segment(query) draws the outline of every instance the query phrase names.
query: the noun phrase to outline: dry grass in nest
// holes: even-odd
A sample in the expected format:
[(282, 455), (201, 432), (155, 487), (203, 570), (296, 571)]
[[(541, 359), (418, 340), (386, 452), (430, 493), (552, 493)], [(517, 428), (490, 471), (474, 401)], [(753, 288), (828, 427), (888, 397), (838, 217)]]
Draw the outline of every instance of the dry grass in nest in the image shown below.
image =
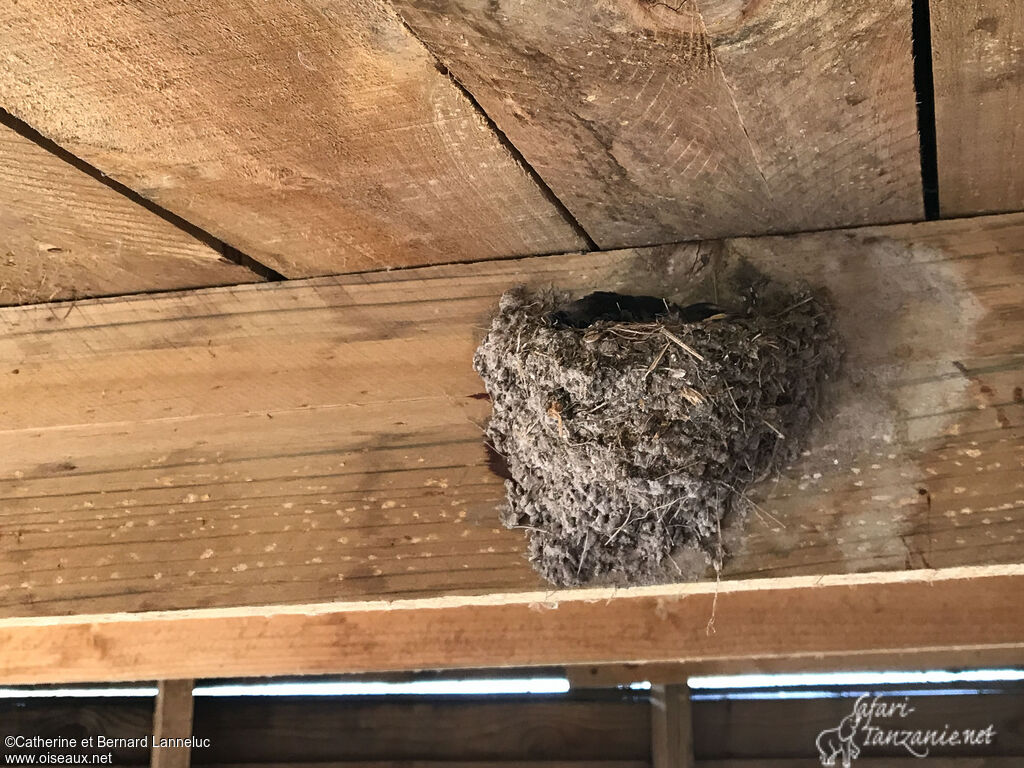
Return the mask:
[[(508, 464), (506, 525), (528, 531), (530, 560), (544, 577), (558, 585), (602, 583), (631, 584), (702, 577), (707, 564), (719, 569), (727, 554), (720, 538), (723, 525), (750, 507), (745, 490), (782, 468), (798, 453), (821, 406), (826, 383), (837, 375), (841, 350), (828, 301), (814, 294), (788, 295), (748, 316), (715, 316), (699, 323), (687, 323), (671, 311), (651, 323), (600, 321), (582, 329), (552, 327), (550, 315), (571, 300), (565, 293), (516, 291), (507, 293), (474, 361), (494, 403), (487, 438)], [(699, 571), (685, 572), (676, 563), (684, 550), (702, 555)]]

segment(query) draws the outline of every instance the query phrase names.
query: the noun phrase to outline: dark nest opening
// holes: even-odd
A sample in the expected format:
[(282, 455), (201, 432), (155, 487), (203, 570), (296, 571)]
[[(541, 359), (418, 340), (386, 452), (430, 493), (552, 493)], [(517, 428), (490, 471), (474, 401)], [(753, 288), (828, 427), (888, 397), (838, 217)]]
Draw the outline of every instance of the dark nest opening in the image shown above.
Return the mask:
[[(708, 304), (682, 308), (659, 299), (595, 293), (574, 303), (566, 293), (517, 289), (502, 296), (499, 313), (473, 359), (494, 404), (486, 437), (508, 466), (506, 526), (528, 531), (530, 560), (545, 578), (557, 585), (634, 584), (699, 577), (708, 564), (720, 570), (725, 556), (721, 528), (741, 516), (748, 505), (745, 490), (781, 469), (798, 454), (821, 407), (826, 383), (837, 375), (841, 352), (828, 299), (815, 293), (783, 294), (742, 313), (730, 314)], [(699, 573), (684, 573), (678, 563), (694, 553), (701, 554)]]

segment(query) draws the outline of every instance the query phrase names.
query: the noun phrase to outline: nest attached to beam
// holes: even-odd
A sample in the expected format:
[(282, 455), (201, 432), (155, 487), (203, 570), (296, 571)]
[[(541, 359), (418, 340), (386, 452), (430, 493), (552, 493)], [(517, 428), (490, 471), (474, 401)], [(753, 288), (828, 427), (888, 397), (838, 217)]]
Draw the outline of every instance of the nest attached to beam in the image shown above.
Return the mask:
[[(567, 293), (518, 289), (502, 296), (499, 312), (473, 359), (494, 404), (486, 436), (508, 467), (506, 526), (528, 530), (530, 561), (554, 585), (635, 584), (700, 577), (708, 564), (719, 570), (725, 557), (721, 527), (746, 507), (745, 489), (781, 469), (797, 455), (822, 404), (826, 383), (837, 375), (842, 350), (827, 299), (811, 293), (776, 297), (772, 307), (761, 306), (756, 314), (720, 316), (692, 323), (683, 309), (664, 303), (665, 312), (644, 322), (598, 314), (592, 322), (564, 323), (571, 300)], [(698, 573), (683, 573), (678, 564), (684, 551), (703, 555)]]

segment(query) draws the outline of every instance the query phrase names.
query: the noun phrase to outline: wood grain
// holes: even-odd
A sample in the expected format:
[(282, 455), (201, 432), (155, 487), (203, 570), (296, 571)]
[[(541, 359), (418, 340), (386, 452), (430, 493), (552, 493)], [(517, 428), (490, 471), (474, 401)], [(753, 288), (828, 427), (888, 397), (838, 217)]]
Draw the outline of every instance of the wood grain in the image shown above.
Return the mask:
[(873, 0), (854, 5), (836, 0), (800, 3), (621, 0), (497, 0), (396, 0), (395, 4), (412, 29), (467, 88), (599, 245), (606, 248), (732, 235), (825, 228), (921, 218), (922, 206), (911, 55), (909, 0)]
[[(730, 758), (756, 761), (798, 757), (812, 758), (816, 756), (815, 739), (822, 730), (835, 727), (852, 709), (857, 697), (863, 693), (880, 696), (883, 703), (900, 703), (907, 695), (908, 716), (875, 717), (871, 725), (883, 730), (904, 729), (931, 731), (972, 729), (979, 731), (992, 725), (995, 736), (990, 744), (932, 745), (927, 758), (918, 760), (898, 744), (865, 744), (866, 732), (862, 728), (856, 742), (862, 745), (862, 756), (854, 762), (855, 767), (871, 760), (904, 760), (906, 766), (925, 765), (946, 760), (957, 766), (959, 761), (1015, 756), (1019, 764), (1024, 747), (1024, 729), (1021, 718), (1024, 713), (1024, 699), (1019, 691), (1001, 691), (997, 690), (971, 695), (928, 695), (928, 690), (919, 690), (908, 697), (906, 688), (885, 694), (885, 690), (847, 690), (847, 695), (815, 698), (704, 700), (694, 702), (694, 725), (699, 763)], [(964, 768), (987, 764), (964, 762)]]
[(252, 271), (222, 259), (220, 253), (57, 157), (0, 122), (0, 306), (109, 295), (252, 282), (260, 280)]
[(790, 280), (803, 279), (831, 289), (847, 346), (845, 382), (837, 389), (838, 406), (801, 459), (782, 478), (751, 493), (759, 509), (732, 540), (725, 580), (1024, 563), (1024, 401), (1021, 396), (1024, 328), (1024, 215), (454, 266), (81, 303), (66, 317), (39, 306), (0, 310), (0, 615), (8, 617), (518, 592), (543, 587), (525, 560), (522, 534), (497, 526), (503, 483), (488, 467), (480, 430), (489, 410), (470, 358), (501, 292), (518, 283), (670, 293), (675, 298), (724, 298), (744, 263)]
[(478, 762), (578, 761), (587, 764), (604, 761), (649, 761), (649, 709), (645, 700), (634, 694), (598, 694), (528, 697), (470, 696), (448, 697), (196, 697), (196, 737), (210, 739), (209, 749), (195, 750), (194, 764), (313, 764), (379, 761)]
[(159, 681), (153, 721), (151, 768), (189, 768), (192, 750), (188, 748), (159, 745), (166, 740), (187, 739), (193, 735), (193, 693), (194, 681), (190, 679), (178, 679)]
[(1020, 647), (1024, 628), (1018, 607), (1024, 569), (1006, 567), (1004, 571), (918, 571), (887, 579), (872, 576), (822, 577), (730, 585), (675, 585), (619, 591), (583, 590), (440, 600), (329, 604), (257, 609), (225, 609), (0, 620), (0, 681), (13, 683), (148, 679), (186, 676), (318, 674), (406, 669), (549, 665), (558, 662), (594, 664), (639, 661), (752, 660), (785, 656), (851, 655), (868, 652)]
[(1012, 0), (963, 0), (932, 3), (931, 12), (940, 209), (944, 217), (1021, 209), (1024, 205), (1024, 6)]
[[(4, 737), (8, 736), (41, 737), (45, 739), (66, 738), (83, 739), (101, 736), (113, 739), (138, 739), (151, 733), (153, 699), (148, 697), (116, 698), (12, 698), (0, 700), (0, 720)], [(114, 766), (145, 766), (149, 765), (150, 747), (118, 746), (113, 748), (87, 748), (64, 751), (80, 755), (112, 755)], [(6, 746), (0, 739), (0, 756), (4, 761), (17, 759), (14, 755), (33, 754), (37, 756), (55, 751), (47, 748), (28, 749)]]
[(524, 170), (483, 117), (382, 0), (352, 0), (341, 7), (312, 1), (166, 0), (154, 6), (95, 0), (70, 5), (52, 0), (35, 0), (0, 9), (0, 44), (8, 54), (0, 74), (0, 105), (52, 140), (150, 200), (200, 226), (241, 251), (291, 277), (439, 262), (566, 251), (586, 244), (556, 206)]
[(689, 690), (685, 684), (663, 685), (652, 685), (650, 696), (651, 716), (651, 768), (694, 768), (695, 761), (692, 710)]

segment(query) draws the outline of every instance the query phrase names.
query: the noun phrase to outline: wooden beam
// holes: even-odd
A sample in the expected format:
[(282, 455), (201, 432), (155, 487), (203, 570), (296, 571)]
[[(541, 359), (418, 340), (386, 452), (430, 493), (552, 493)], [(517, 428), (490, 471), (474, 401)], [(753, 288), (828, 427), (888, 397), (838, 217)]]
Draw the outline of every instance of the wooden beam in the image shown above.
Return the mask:
[(91, 0), (66, 6), (35, 0), (30, 4), (0, 9), (0, 45), (8, 55), (0, 74), (0, 105), (66, 149), (146, 197), (289, 277), (571, 250), (587, 244), (453, 80), (445, 74), (384, 0), (328, 5), (280, 1), (255, 3), (238, 0), (171, 0), (144, 9), (112, 0)]
[(15, 617), (510, 593), (544, 588), (525, 560), (522, 532), (500, 529), (496, 510), (504, 498), (503, 480), (490, 470), (479, 430), (489, 411), (471, 356), (502, 291), (518, 283), (670, 293), (681, 300), (724, 292), (746, 263), (787, 280), (806, 280), (831, 290), (847, 346), (847, 380), (837, 388), (838, 408), (805, 455), (782, 478), (751, 493), (761, 512), (750, 517), (722, 576), (726, 580), (1024, 563), (1024, 508), (1020, 469), (1024, 454), (1020, 340), (1024, 335), (1024, 214), (1002, 217), (433, 268), (77, 304), (67, 317), (41, 307), (0, 309), (0, 616)]
[(695, 761), (694, 752), (692, 715), (689, 690), (685, 684), (657, 685), (652, 686), (650, 699), (652, 710), (651, 720), (652, 750), (652, 768), (694, 768)]
[[(704, 698), (694, 703), (694, 727), (698, 737), (698, 766), (709, 766), (727, 758), (750, 761), (750, 768), (759, 768), (763, 759), (773, 766), (772, 758), (817, 757), (816, 739), (822, 731), (836, 727), (852, 710), (857, 697), (870, 690), (870, 696), (888, 704), (908, 703), (905, 716), (875, 717), (870, 725), (883, 730), (908, 730), (912, 732), (967, 731), (984, 732), (991, 726), (993, 735), (976, 743), (918, 745), (918, 752), (927, 752), (927, 758), (916, 757), (893, 739), (886, 742), (863, 726), (855, 737), (861, 752), (850, 768), (875, 760), (891, 759), (889, 765), (920, 766), (935, 763), (974, 768), (972, 760), (999, 755), (1014, 756), (1019, 763), (1023, 740), (1019, 725), (1024, 702), (1019, 688), (995, 685), (979, 684), (985, 690), (980, 694), (964, 688), (959, 694), (930, 695), (927, 689), (918, 689), (908, 696), (907, 687), (880, 688), (858, 687), (854, 697), (839, 695), (811, 696), (823, 689), (808, 690), (804, 696), (770, 698), (770, 691), (763, 697)], [(837, 759), (835, 768), (841, 768), (843, 762)]]
[[(111, 681), (180, 677), (263, 676), (409, 669), (547, 665), (564, 662), (593, 664), (647, 661), (752, 660), (781, 657), (914, 651), (941, 648), (975, 649), (1022, 647), (1024, 616), (1016, 609), (1024, 582), (1024, 566), (907, 572), (883, 578), (876, 574), (721, 583), (676, 585), (626, 590), (575, 590), (494, 596), (236, 609), (221, 609), (0, 620), (0, 681), (7, 683)], [(706, 629), (713, 615), (715, 632)]]
[(190, 679), (177, 679), (159, 681), (154, 715), (153, 732), (153, 745), (151, 755), (151, 768), (189, 768), (192, 750), (188, 747), (170, 746), (159, 746), (167, 740), (187, 739), (193, 735), (193, 693), (194, 681)]
[(209, 742), (211, 747), (197, 750), (196, 764), (343, 765), (349, 763), (414, 761), (442, 766), (461, 761), (521, 764), (541, 760), (585, 766), (619, 761), (649, 766), (650, 707), (641, 693), (633, 696), (603, 692), (587, 692), (550, 696), (413, 696), (197, 697), (195, 737)]
[[(153, 714), (153, 698), (140, 696), (124, 697), (107, 696), (98, 698), (45, 697), (33, 698), (29, 697), (0, 699), (0, 719), (7, 734), (47, 738), (67, 737), (72, 732), (78, 740), (88, 739), (93, 746), (76, 749), (77, 754), (103, 755), (95, 764), (105, 764), (126, 768), (130, 766), (148, 766), (150, 759), (150, 746), (135, 746), (145, 736), (152, 732)], [(31, 751), (13, 746), (0, 746), (0, 759), (14, 763), (17, 754)], [(95, 747), (99, 741), (98, 736), (111, 740), (116, 746)], [(99, 763), (108, 759), (111, 763)]]
[[(762, 612), (780, 610), (790, 590), (820, 583), (861, 585), (850, 611), (859, 615), (897, 588), (886, 586), (903, 572), (952, 581), (990, 575), (1004, 600), (1024, 558), (1024, 511), (1020, 470), (1024, 457), (1020, 338), (1024, 337), (1024, 214), (998, 217), (454, 266), (81, 303), (66, 317), (39, 307), (0, 309), (0, 608), (11, 677), (160, 679), (208, 675), (311, 673), (450, 666), (741, 659), (802, 655), (1016, 647), (1016, 640), (987, 626), (1004, 611), (964, 584), (961, 598), (992, 611), (975, 617), (980, 628), (920, 621), (905, 643), (849, 627), (851, 638), (750, 635), (731, 652), (693, 639), (707, 630), (712, 590), (756, 589)], [(521, 533), (497, 528), (503, 481), (489, 470), (479, 431), (489, 409), (469, 360), (500, 292), (517, 283), (667, 293), (677, 300), (723, 295), (748, 265), (786, 280), (805, 280), (831, 291), (846, 344), (846, 382), (837, 388), (838, 411), (785, 476), (751, 494), (760, 509), (736, 539), (721, 582), (670, 588), (657, 598), (699, 593), (678, 621), (688, 645), (593, 646), (557, 621), (549, 629), (564, 640), (541, 653), (512, 653), (479, 634), (480, 648), (400, 647), (375, 638), (396, 618), (373, 599), (470, 612), (453, 624), (475, 632), (473, 597), (503, 605), (546, 603), (546, 591), (524, 560)], [(236, 637), (222, 646), (208, 637), (184, 668), (143, 652), (126, 658), (94, 650), (144, 647), (128, 636), (153, 626), (155, 645), (194, 625)], [(255, 641), (266, 657), (249, 654), (246, 644), (263, 620), (311, 638), (293, 654)], [(612, 641), (617, 632), (582, 612), (573, 619)], [(61, 624), (64, 614), (100, 616), (97, 641), (90, 624)], [(930, 611), (950, 610), (933, 591), (913, 593)], [(291, 615), (326, 601), (328, 618)], [(125, 613), (183, 611), (138, 622)], [(69, 659), (69, 670), (53, 672), (41, 659)], [(419, 638), (435, 637), (425, 615)]]
[(911, 1), (873, 0), (852, 5), (841, 0), (810, 3), (610, 2), (528, 0), (502, 4), (499, 12), (486, 0), (397, 0), (396, 7), (422, 41), (472, 94), (602, 248), (609, 248), (730, 235), (814, 229), (921, 218), (922, 204), (911, 53)]
[[(225, 261), (219, 252), (108, 187), (15, 131), (0, 118), (0, 306), (72, 299), (97, 296), (253, 282), (261, 279), (247, 268)], [(53, 309), (58, 315), (69, 310)]]
[(1002, 0), (963, 0), (931, 3), (932, 36), (940, 205), (943, 216), (956, 216), (1021, 209), (1024, 205), (1024, 32), (1024, 4)]

